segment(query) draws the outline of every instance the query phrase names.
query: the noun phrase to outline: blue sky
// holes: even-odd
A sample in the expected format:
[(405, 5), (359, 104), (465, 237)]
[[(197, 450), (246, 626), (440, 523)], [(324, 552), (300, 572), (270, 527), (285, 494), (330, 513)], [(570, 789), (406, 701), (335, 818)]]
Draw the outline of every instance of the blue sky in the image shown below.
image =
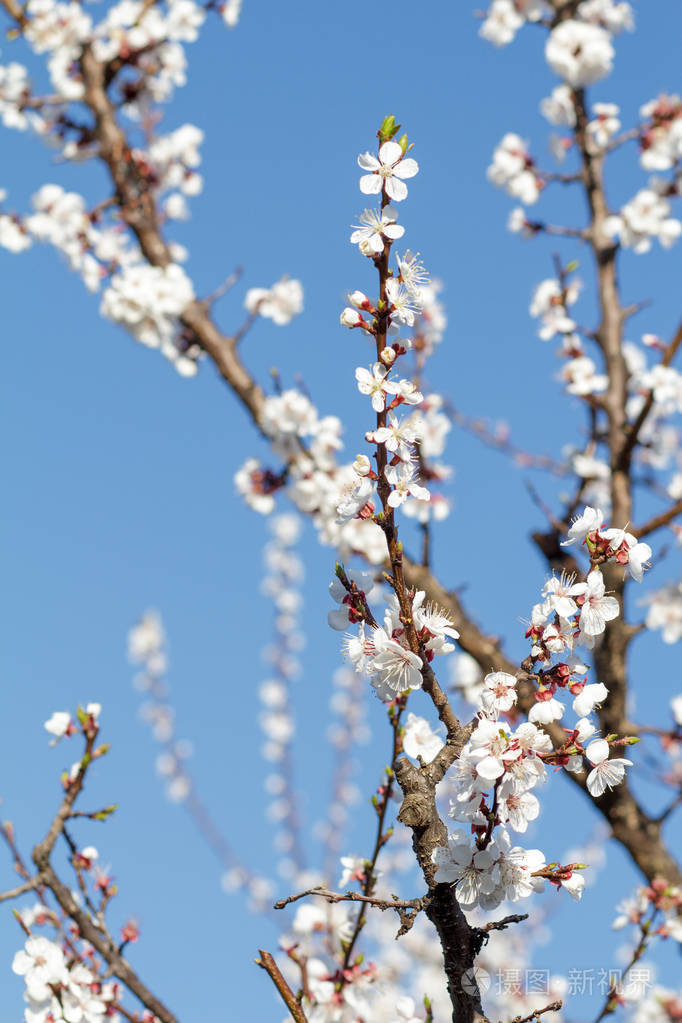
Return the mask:
[[(99, 699), (112, 756), (99, 767), (87, 801), (118, 802), (121, 810), (112, 823), (83, 827), (83, 841), (96, 843), (120, 882), (119, 914), (138, 916), (144, 933), (133, 959), (181, 1019), (281, 1018), (264, 977), (249, 965), (259, 946), (274, 947), (276, 936), (267, 921), (249, 919), (239, 898), (222, 895), (217, 865), (175, 806), (166, 803), (153, 770), (155, 751), (140, 720), (124, 648), (127, 629), (146, 606), (161, 610), (171, 640), (171, 677), (180, 733), (195, 743), (194, 770), (218, 820), (241, 822), (233, 843), (260, 871), (272, 872), (271, 825), (264, 820), (256, 689), (266, 670), (258, 655), (269, 639), (270, 610), (259, 592), (265, 523), (236, 499), (232, 476), (247, 455), (262, 450), (242, 411), (208, 366), (190, 382), (97, 315), (97, 304), (52, 250), (36, 248), (19, 258), (0, 251), (5, 345), (2, 401), (5, 496), (2, 509), (4, 734), (0, 757), (4, 817), (15, 821), (24, 850), (42, 834), (59, 797), (58, 774), (72, 759), (70, 749), (49, 750), (42, 724), (52, 711)], [(227, 331), (241, 323), (244, 288), (269, 285), (287, 272), (305, 285), (305, 314), (285, 329), (259, 323), (244, 344), (244, 359), (261, 380), (275, 366), (286, 384), (301, 375), (320, 409), (344, 417), (348, 452), (355, 453), (366, 428), (366, 403), (356, 394), (352, 370), (371, 358), (361, 342), (337, 325), (347, 290), (373, 288), (370, 270), (347, 239), (361, 208), (356, 154), (372, 147), (378, 122), (393, 111), (409, 134), (421, 169), (399, 214), (409, 244), (444, 283), (450, 328), (429, 373), (462, 411), (509, 423), (520, 446), (556, 453), (580, 434), (583, 409), (560, 395), (553, 345), (540, 343), (526, 311), (533, 286), (551, 273), (551, 243), (522, 242), (504, 229), (511, 201), (484, 181), (492, 150), (507, 130), (529, 139), (543, 166), (551, 166), (538, 104), (556, 82), (542, 61), (542, 35), (532, 26), (501, 53), (479, 39), (469, 4), (394, 2), (388, 11), (356, 0), (340, 5), (246, 1), (242, 22), (232, 34), (209, 19), (200, 42), (189, 48), (189, 82), (167, 110), (166, 131), (191, 120), (204, 130), (204, 191), (192, 204), (192, 219), (172, 233), (190, 249), (189, 269), (199, 293), (208, 294), (238, 265), (244, 280), (216, 308)], [(466, 435), (453, 431), (447, 455), (455, 468), (455, 513), (435, 534), (437, 573), (449, 586), (461, 586), (475, 616), (504, 639), (512, 656), (524, 656), (523, 624), (546, 572), (526, 535), (541, 524), (519, 471)], [(325, 627), (332, 552), (318, 548), (308, 526), (304, 542), (307, 646), (297, 700), (305, 808), (312, 823), (328, 797), (330, 751), (318, 742), (325, 725), (331, 673), (340, 662), (337, 636)], [(678, 86), (682, 7), (650, 0), (637, 9), (638, 31), (618, 39), (615, 74), (595, 89), (595, 98), (620, 103), (625, 126), (635, 119), (640, 103)], [(619, 850), (610, 850), (613, 865), (580, 905), (562, 909), (563, 940), (541, 951), (553, 968), (566, 967), (566, 938), (577, 966), (601, 964), (610, 941), (611, 907), (636, 881)], [(39, 185), (52, 180), (103, 199), (103, 176), (88, 166), (63, 167), (35, 140), (3, 130), (2, 185), (19, 211)], [(656, 299), (632, 324), (634, 340), (645, 330), (669, 337), (679, 315), (671, 275), (679, 253), (625, 258), (621, 276), (626, 300)], [(543, 803), (556, 854), (593, 830), (596, 818), (558, 779)], [(634, 657), (634, 672), (661, 706), (681, 688), (676, 652), (648, 641)], [(614, 205), (627, 199), (645, 180), (630, 149), (607, 182)], [(537, 208), (563, 222), (583, 223), (580, 199), (558, 191)], [(364, 757), (364, 789), (369, 796), (384, 763), (386, 742), (380, 731)], [(369, 809), (360, 812), (347, 851), (366, 852), (374, 824)], [(19, 1018), (22, 984), (14, 977), (0, 990), (0, 1007), (8, 1018)], [(0, 960), (9, 961), (20, 940), (8, 913), (0, 935)], [(580, 320), (592, 317), (591, 267), (584, 266)], [(534, 477), (545, 498), (558, 492), (555, 481)], [(1, 59), (24, 59), (7, 41)]]

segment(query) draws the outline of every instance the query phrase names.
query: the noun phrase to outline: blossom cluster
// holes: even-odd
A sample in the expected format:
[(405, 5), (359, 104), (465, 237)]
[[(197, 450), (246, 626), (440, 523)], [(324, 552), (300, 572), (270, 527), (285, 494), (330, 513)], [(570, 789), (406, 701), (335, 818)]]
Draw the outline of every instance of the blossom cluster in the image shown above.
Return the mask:
[(651, 885), (639, 888), (628, 898), (623, 900), (617, 907), (617, 916), (612, 925), (614, 930), (620, 930), (629, 925), (640, 926), (647, 916), (657, 923), (656, 933), (663, 937), (671, 937), (682, 944), (682, 922), (680, 918), (680, 909), (682, 909), (682, 891), (679, 887), (671, 885), (662, 879), (656, 879)]
[[(395, 142), (398, 129), (393, 118), (387, 118), (380, 132), (381, 143), (377, 158), (366, 152), (357, 158), (361, 169), (371, 171), (360, 179), (360, 189), (366, 194), (382, 194), (379, 210), (365, 210), (351, 237), (361, 253), (373, 261), (382, 276), (381, 293), (376, 303), (360, 290), (348, 294), (349, 304), (340, 315), (341, 325), (359, 330), (376, 343), (377, 359), (369, 368), (358, 367), (355, 372), (359, 392), (369, 398), (377, 417), (376, 428), (366, 432), (365, 439), (376, 447), (377, 474), (368, 456), (359, 454), (353, 466), (357, 480), (337, 508), (339, 523), (357, 518), (372, 518), (378, 506), (377, 491), (385, 512), (405, 505), (406, 512), (423, 523), (445, 517), (450, 509), (445, 499), (431, 493), (424, 483), (445, 480), (449, 474), (447, 467), (426, 460), (440, 456), (450, 424), (442, 412), (442, 399), (437, 395), (424, 396), (411, 379), (393, 373), (398, 360), (414, 347), (418, 369), (440, 340), (446, 319), (437, 296), (441, 286), (431, 281), (418, 255), (407, 249), (402, 256), (397, 253), (394, 270), (389, 267), (391, 247), (405, 232), (391, 203), (401, 201), (408, 195), (404, 180), (418, 174), (417, 162), (406, 155), (410, 148), (406, 136)], [(419, 406), (418, 411), (401, 418), (397, 411), (402, 406)], [(414, 332), (411, 338), (401, 333), (406, 327)]]
[[(79, 161), (97, 155), (98, 144), (89, 125), (92, 118), (83, 54), (97, 61), (111, 107), (136, 126), (156, 123), (153, 105), (168, 101), (175, 87), (185, 85), (186, 58), (183, 45), (195, 41), (209, 9), (218, 11), (229, 28), (237, 22), (242, 0), (227, 0), (206, 8), (193, 0), (169, 0), (151, 5), (139, 0), (119, 0), (103, 12), (99, 21), (77, 3), (58, 0), (30, 0), (21, 10), (19, 32), (34, 54), (45, 55), (52, 88), (50, 96), (36, 93), (26, 66), (16, 61), (0, 66), (0, 117), (6, 127), (33, 131), (67, 160)], [(14, 253), (24, 252), (34, 242), (49, 243), (60, 251), (91, 293), (104, 288), (99, 313), (127, 329), (138, 342), (161, 351), (183, 376), (196, 374), (199, 351), (193, 336), (182, 327), (181, 314), (195, 298), (194, 286), (180, 264), (188, 257), (183, 245), (164, 241), (151, 264), (114, 200), (108, 198), (90, 208), (84, 196), (48, 182), (32, 197), (33, 212), (22, 215), (8, 208), (6, 191), (0, 189), (0, 245)], [(185, 124), (165, 135), (149, 131), (139, 135), (146, 141), (119, 155), (128, 164), (127, 176), (138, 181), (155, 208), (159, 224), (188, 217), (187, 200), (202, 190), (199, 148), (204, 135), (196, 125)]]
[[(423, 395), (412, 379), (393, 374), (395, 363), (413, 349), (419, 361), (426, 358), (440, 341), (447, 320), (438, 297), (440, 285), (430, 281), (419, 256), (408, 250), (396, 257), (396, 269), (386, 274), (385, 297), (374, 303), (361, 290), (350, 293), (340, 319), (342, 325), (376, 342), (377, 337), (386, 338), (370, 367), (359, 366), (355, 373), (358, 391), (369, 398), (378, 421), (365, 435), (382, 459), (381, 482), (368, 456), (360, 453), (352, 464), (338, 464), (337, 453), (341, 448), (341, 421), (336, 416), (321, 416), (309, 397), (296, 387), (281, 390), (265, 399), (260, 424), (274, 451), (286, 464), (282, 470), (267, 469), (257, 458), (249, 458), (235, 476), (236, 487), (250, 505), (265, 515), (274, 511), (276, 493), (283, 489), (301, 512), (311, 516), (323, 543), (336, 547), (343, 558), (358, 552), (373, 564), (385, 558), (385, 538), (377, 523), (377, 491), (386, 485), (388, 509), (400, 508), (423, 524), (431, 519), (440, 520), (449, 514), (449, 503), (444, 496), (424, 484), (446, 481), (451, 471), (439, 461), (451, 426), (438, 394)], [(417, 161), (405, 156), (403, 145), (389, 139), (380, 145), (377, 158), (365, 153), (357, 159), (364, 172), (359, 185), (364, 194), (382, 193), (380, 209), (363, 211), (350, 239), (366, 257), (377, 263), (404, 232), (390, 201), (401, 202), (408, 193), (404, 181), (418, 173)], [(247, 294), (247, 309), (263, 312), (262, 303), (274, 300), (258, 289)], [(402, 407), (416, 411), (400, 417)]]
[[(581, 88), (603, 78), (611, 71), (613, 56), (611, 36), (634, 27), (633, 13), (630, 4), (621, 0), (584, 0), (577, 4), (572, 17), (559, 22), (550, 32), (545, 51), (546, 60), (550, 67), (574, 88)], [(553, 12), (551, 5), (543, 0), (493, 0), (480, 29), (480, 35), (497, 46), (504, 46), (512, 42), (517, 32), (527, 22), (547, 22)]]
[[(606, 77), (612, 69), (614, 54), (612, 36), (634, 27), (631, 4), (614, 0), (585, 0), (577, 5), (571, 17), (552, 25), (550, 7), (539, 0), (494, 0), (482, 25), (480, 35), (497, 45), (507, 45), (526, 21), (541, 21), (550, 26), (545, 49), (546, 62), (562, 80), (540, 104), (540, 111), (552, 125), (573, 129), (568, 137), (552, 135), (549, 148), (559, 163), (577, 143), (587, 156), (600, 157), (633, 135), (629, 132), (620, 137), (620, 107), (607, 101), (590, 104), (576, 92)], [(655, 177), (618, 211), (607, 215), (602, 225), (603, 236), (639, 254), (649, 252), (654, 238), (668, 248), (682, 235), (682, 222), (673, 216), (669, 199), (681, 195), (682, 179), (678, 169), (682, 146), (682, 104), (678, 95), (663, 95), (641, 106), (642, 123), (633, 131), (639, 141), (641, 166), (652, 171), (673, 171), (671, 179)], [(487, 174), (490, 181), (527, 205), (534, 204), (547, 184), (561, 176), (540, 170), (520, 135), (509, 131), (496, 148)], [(513, 210), (509, 220), (509, 228), (528, 237), (548, 228), (540, 221), (531, 221), (521, 208)], [(580, 170), (564, 178), (568, 181), (580, 181)], [(583, 102), (586, 110), (578, 117)]]
[[(57, 1023), (62, 1020), (66, 1023), (103, 1023), (110, 1020), (115, 1023), (122, 1018), (117, 1010), (121, 987), (118, 981), (107, 980), (90, 966), (91, 958), (67, 956), (61, 943), (44, 936), (31, 933), (22, 949), (17, 952), (12, 961), (12, 972), (23, 977), (26, 986), (24, 996), (27, 1006), (24, 1017), (32, 1023)], [(21, 914), (26, 926), (43, 923), (54, 924), (56, 918), (39, 903), (32, 912)]]
[[(24, 13), (23, 35), (35, 54), (48, 54), (47, 64), (54, 95), (65, 104), (81, 100), (84, 94), (84, 85), (79, 61), (84, 47), (90, 46), (97, 61), (132, 72), (119, 84), (128, 117), (138, 120), (143, 116), (146, 102), (168, 101), (175, 86), (185, 84), (186, 59), (183, 44), (196, 41), (206, 16), (206, 10), (193, 0), (169, 0), (151, 7), (140, 0), (120, 0), (109, 7), (98, 23), (77, 4), (60, 0), (29, 0)], [(22, 65), (12, 62), (7, 79), (0, 78), (5, 124), (20, 130), (31, 129), (47, 137), (58, 126), (62, 110), (43, 110), (41, 103), (31, 103), (28, 75)], [(228, 27), (234, 27), (242, 0), (228, 0), (216, 6)], [(16, 112), (6, 109), (12, 102)]]
[(303, 288), (299, 281), (285, 276), (268, 289), (259, 287), (249, 289), (246, 295), (244, 304), (250, 315), (258, 315), (271, 320), (277, 325), (286, 325), (303, 310)]
[[(581, 773), (589, 763), (585, 785), (594, 799), (622, 781), (630, 760), (610, 756), (613, 739), (600, 738), (588, 715), (608, 698), (608, 688), (602, 683), (587, 684), (582, 678), (588, 671), (575, 652), (579, 643), (591, 649), (610, 621), (620, 614), (619, 602), (607, 594), (599, 565), (611, 559), (623, 565), (640, 581), (652, 550), (625, 530), (604, 527), (602, 511), (588, 506), (570, 527), (565, 545), (583, 542), (590, 556), (591, 569), (584, 581), (576, 582), (573, 576), (551, 577), (542, 589), (543, 600), (534, 606), (527, 635), (532, 644), (530, 658), (537, 687), (527, 720), (514, 730), (500, 721), (500, 715), (514, 716), (518, 697), (518, 677), (497, 670), (477, 680), (478, 712), (476, 727), (457, 761), (456, 787), (449, 815), (471, 826), (471, 835), (462, 830), (449, 834), (447, 846), (438, 846), (433, 855), (439, 880), (454, 882), (457, 899), (465, 907), (495, 908), (505, 899), (514, 902), (542, 889), (546, 879), (579, 899), (585, 882), (575, 863), (549, 871), (543, 852), (512, 845), (509, 829), (523, 834), (541, 810), (534, 789), (545, 780), (548, 764)], [(543, 728), (563, 718), (565, 706), (556, 696), (561, 689), (572, 694), (576, 723), (567, 729), (564, 746), (557, 750)], [(423, 746), (428, 738), (422, 727), (419, 740)], [(631, 743), (626, 738), (615, 745)]]
[[(27, 938), (12, 959), (12, 971), (24, 980), (25, 1020), (30, 1023), (102, 1023), (111, 1019), (114, 1023), (130, 1015), (123, 1005), (124, 987), (118, 980), (112, 980), (108, 964), (61, 911), (51, 908), (51, 886), (40, 886), (39, 901), (14, 912)], [(61, 812), (73, 805), (86, 773), (93, 761), (105, 755), (109, 747), (98, 743), (100, 704), (90, 703), (74, 712), (56, 710), (43, 725), (51, 738), (51, 746), (79, 735), (85, 744), (84, 754), (61, 777), (66, 797)], [(109, 942), (114, 942), (105, 920), (106, 909), (118, 891), (109, 867), (102, 864), (98, 851), (93, 845), (81, 846), (68, 835), (69, 863), (75, 874), (78, 888), (77, 898), (83, 912)], [(130, 918), (120, 929), (119, 948), (139, 939), (139, 926)], [(116, 809), (115, 804), (81, 814), (72, 810), (71, 815), (104, 822)], [(144, 1012), (143, 1023), (159, 1023), (152, 1014)], [(8, 823), (3, 829), (5, 839), (13, 831)], [(21, 866), (23, 876), (28, 877), (26, 870)], [(20, 854), (16, 864), (21, 865)]]
[(563, 279), (551, 278), (544, 280), (535, 288), (529, 309), (530, 315), (541, 320), (537, 335), (544, 340), (549, 340), (557, 336), (561, 339), (558, 353), (565, 361), (559, 374), (567, 393), (583, 397), (604, 393), (608, 385), (608, 378), (605, 373), (600, 373), (593, 359), (587, 355), (575, 321), (568, 310), (577, 300), (583, 287), (579, 279), (565, 272)]
[(418, 591), (411, 597), (411, 617), (424, 659), (411, 649), (398, 600), (394, 593), (389, 596), (382, 626), (378, 625), (369, 612), (368, 597), (373, 587), (373, 579), (366, 573), (351, 571), (347, 572), (339, 567), (336, 577), (330, 585), (330, 594), (340, 607), (328, 613), (330, 627), (341, 631), (357, 623), (357, 634), (349, 634), (343, 642), (345, 655), (356, 671), (366, 673), (378, 697), (385, 702), (391, 702), (408, 690), (421, 688), (423, 669), (434, 657), (452, 653), (458, 634), (449, 616), (435, 605), (426, 603), (424, 591)]

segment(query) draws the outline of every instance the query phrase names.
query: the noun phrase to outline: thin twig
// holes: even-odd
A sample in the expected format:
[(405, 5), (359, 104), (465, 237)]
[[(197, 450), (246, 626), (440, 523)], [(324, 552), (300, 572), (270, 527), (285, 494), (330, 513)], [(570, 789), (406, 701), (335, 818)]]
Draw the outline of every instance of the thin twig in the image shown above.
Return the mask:
[(413, 909), (420, 910), (423, 905), (423, 899), (403, 900), (393, 896), (389, 899), (383, 899), (353, 891), (343, 892), (330, 891), (322, 886), (317, 886), (289, 896), (276, 902), (273, 908), (280, 910), (288, 905), (308, 896), (319, 896), (331, 903), (346, 901), (360, 902), (367, 903), (383, 910), (390, 909)]
[(39, 874), (13, 889), (8, 890), (0, 893), (0, 902), (2, 902), (16, 898), (42, 885), (45, 882)]
[(260, 959), (255, 960), (256, 964), (265, 970), (271, 978), (280, 995), (285, 1003), (295, 1023), (307, 1023), (307, 1019), (299, 1002), (277, 966), (273, 957), (270, 953), (263, 950), (259, 950)]
[[(365, 864), (362, 894), (370, 900), (376, 882), (375, 869), (380, 852), (388, 839), (390, 832), (384, 833), (388, 807), (391, 802), (396, 782), (393, 766), (397, 758), (400, 747), (400, 720), (406, 702), (402, 699), (391, 711), (392, 738), (391, 767), (386, 769), (386, 781), (383, 787), (382, 800), (377, 809), (378, 818), (374, 848), (371, 857)], [(345, 949), (342, 971), (342, 977), (345, 983), (345, 971), (349, 969), (355, 945), (366, 920), (367, 902), (363, 902), (356, 920), (351, 938)], [(401, 916), (401, 928), (399, 934), (411, 927)]]
[[(628, 429), (626, 440), (620, 453), (618, 467), (623, 468), (627, 466), (633, 450), (637, 442), (641, 430), (654, 405), (654, 393), (652, 389), (649, 394), (633, 424)], [(682, 341), (682, 321), (674, 336), (666, 347), (659, 364), (666, 367), (670, 365)]]
[(666, 525), (682, 514), (682, 500), (680, 500), (665, 511), (656, 516), (640, 527), (632, 527), (635, 536), (639, 539), (649, 535)]
[(85, 749), (75, 776), (67, 781), (63, 800), (43, 840), (36, 845), (33, 851), (33, 861), (47, 889), (51, 891), (62, 910), (75, 924), (82, 938), (90, 943), (109, 967), (110, 973), (122, 981), (144, 1006), (164, 1023), (177, 1023), (177, 1019), (155, 995), (146, 987), (132, 967), (120, 953), (108, 930), (100, 922), (95, 922), (91, 917), (76, 901), (70, 887), (64, 884), (57, 875), (51, 862), (51, 856), (56, 843), (62, 834), (78, 797), (82, 791), (88, 770), (94, 761), (103, 750), (94, 747), (100, 730), (92, 720), (84, 727)]
[(525, 1017), (518, 1016), (513, 1018), (512, 1023), (530, 1023), (530, 1021), (537, 1019), (543, 1014), (552, 1011), (559, 1011), (562, 1007), (563, 1003), (562, 1000), (558, 1000), (542, 1008), (535, 1010)]
[(480, 928), (481, 931), (488, 932), (498, 930), (503, 930), (512, 924), (522, 922), (528, 918), (530, 914), (514, 914), (507, 916), (498, 921), (494, 921), (487, 924)]

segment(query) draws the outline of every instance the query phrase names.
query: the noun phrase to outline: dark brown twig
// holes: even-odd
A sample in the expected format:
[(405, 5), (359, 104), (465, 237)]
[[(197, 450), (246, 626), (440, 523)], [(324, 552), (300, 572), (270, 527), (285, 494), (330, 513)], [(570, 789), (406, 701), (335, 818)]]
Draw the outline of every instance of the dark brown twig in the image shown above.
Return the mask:
[(535, 1010), (526, 1016), (524, 1017), (518, 1016), (513, 1018), (512, 1023), (531, 1023), (532, 1020), (538, 1019), (543, 1014), (552, 1011), (559, 1011), (562, 1007), (563, 1003), (562, 1000), (558, 1000), (540, 1009)]

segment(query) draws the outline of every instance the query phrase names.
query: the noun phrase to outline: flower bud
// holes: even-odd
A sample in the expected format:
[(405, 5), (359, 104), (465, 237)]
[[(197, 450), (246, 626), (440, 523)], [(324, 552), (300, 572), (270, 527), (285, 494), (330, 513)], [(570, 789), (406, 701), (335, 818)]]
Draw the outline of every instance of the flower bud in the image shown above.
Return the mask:
[(395, 115), (389, 115), (383, 120), (378, 133), (379, 138), (382, 143), (391, 139), (395, 136), (400, 129), (400, 125), (395, 123)]
[(369, 299), (365, 294), (358, 290), (348, 295), (348, 299), (352, 306), (361, 309), (365, 309), (369, 310), (371, 306)]
[(341, 314), (340, 319), (341, 325), (351, 328), (358, 326), (364, 322), (360, 314), (354, 309), (346, 307)]
[(391, 347), (385, 347), (380, 354), (380, 359), (383, 364), (387, 366), (391, 366), (394, 362), (396, 358), (396, 351)]
[(358, 454), (353, 464), (353, 468), (357, 475), (361, 477), (369, 475), (371, 468), (370, 460), (366, 455)]

